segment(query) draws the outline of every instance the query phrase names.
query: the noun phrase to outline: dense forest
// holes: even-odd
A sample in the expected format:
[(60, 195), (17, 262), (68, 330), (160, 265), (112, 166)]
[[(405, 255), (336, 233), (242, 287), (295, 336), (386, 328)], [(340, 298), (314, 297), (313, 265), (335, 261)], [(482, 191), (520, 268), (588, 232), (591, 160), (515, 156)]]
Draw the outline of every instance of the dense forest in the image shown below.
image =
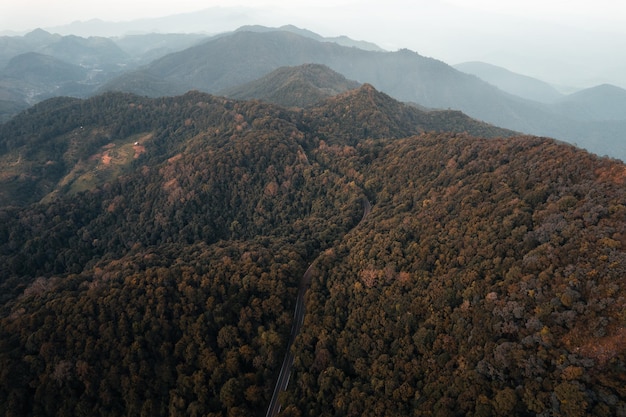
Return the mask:
[[(398, 103), (367, 85), (306, 110), (290, 110), (256, 101), (236, 101), (194, 92), (178, 97), (151, 99), (112, 93), (86, 100), (64, 99), (43, 102), (0, 127), (0, 414), (8, 416), (264, 416), (287, 344), (300, 277), (311, 263), (315, 272), (307, 295), (305, 323), (293, 347), (295, 363), (288, 391), (281, 395), (282, 415), (557, 416), (626, 415), (626, 289), (624, 282), (626, 231), (626, 165), (549, 139), (515, 135), (452, 112), (426, 112)], [(361, 222), (363, 197), (372, 202), (372, 212)]]

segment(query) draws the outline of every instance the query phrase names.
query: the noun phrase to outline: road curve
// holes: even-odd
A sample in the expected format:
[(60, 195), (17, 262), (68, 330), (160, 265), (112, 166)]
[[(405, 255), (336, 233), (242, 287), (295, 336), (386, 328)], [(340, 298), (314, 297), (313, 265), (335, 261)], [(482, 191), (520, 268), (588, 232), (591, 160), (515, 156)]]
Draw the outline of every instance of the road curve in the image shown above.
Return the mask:
[[(310, 285), (312, 273), (312, 268), (315, 261), (312, 262), (306, 270), (301, 279), (297, 296), (291, 333), (287, 347), (287, 350), (278, 377), (272, 397), (265, 417), (275, 417), (280, 411), (281, 405), (278, 401), (279, 394), (287, 389), (289, 381), (294, 358), (291, 348), (302, 327), (305, 312), (304, 303), (304, 296)], [(359, 224), (368, 216), (372, 208), (371, 204), (367, 198), (363, 197), (362, 201), (364, 213)]]

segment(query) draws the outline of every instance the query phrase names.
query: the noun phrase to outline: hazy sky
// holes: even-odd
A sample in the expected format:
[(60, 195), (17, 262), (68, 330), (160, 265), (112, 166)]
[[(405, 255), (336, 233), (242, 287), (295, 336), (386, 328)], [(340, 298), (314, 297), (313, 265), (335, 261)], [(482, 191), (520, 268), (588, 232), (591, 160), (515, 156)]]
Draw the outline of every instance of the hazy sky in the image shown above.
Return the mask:
[(512, 70), (563, 84), (591, 85), (601, 82), (612, 82), (626, 88), (626, 0), (389, 0), (317, 0), (313, 1), (271, 0), (0, 0), (0, 32), (13, 31), (24, 32), (38, 27), (52, 28), (76, 21), (85, 21), (96, 18), (108, 21), (127, 21), (196, 11), (217, 6), (228, 8), (243, 6), (245, 11), (232, 21), (207, 22), (206, 32), (233, 30), (239, 24), (261, 24), (269, 26), (292, 24), (312, 30), (325, 36), (347, 35), (353, 38), (374, 42), (387, 49), (407, 48), (452, 64), (470, 60), (481, 60), (504, 66)]

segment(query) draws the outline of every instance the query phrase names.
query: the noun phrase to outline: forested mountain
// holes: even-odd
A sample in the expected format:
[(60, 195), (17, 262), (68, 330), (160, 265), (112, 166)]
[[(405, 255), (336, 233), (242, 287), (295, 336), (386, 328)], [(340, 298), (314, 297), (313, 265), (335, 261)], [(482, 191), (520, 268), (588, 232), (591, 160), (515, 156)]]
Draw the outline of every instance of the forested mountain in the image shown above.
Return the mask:
[[(205, 94), (193, 93), (177, 98), (152, 99), (121, 93), (110, 93), (84, 100), (69, 98), (56, 98), (38, 104), (0, 127), (0, 200), (3, 205), (22, 205), (52, 198), (58, 194), (72, 194), (92, 188), (125, 173), (136, 164), (136, 159), (154, 146), (155, 136), (171, 135), (173, 131), (194, 132), (198, 129), (225, 129), (219, 125), (206, 124), (192, 128), (195, 122), (186, 115), (190, 101), (195, 99), (222, 102)], [(291, 123), (303, 124), (302, 129), (318, 131), (318, 137), (333, 142), (337, 138), (354, 143), (358, 138), (371, 136), (393, 138), (402, 137), (426, 131), (468, 132), (486, 137), (511, 136), (513, 132), (473, 120), (459, 112), (427, 112), (398, 102), (366, 85), (360, 89), (328, 100), (305, 112), (280, 110)], [(303, 96), (298, 90), (284, 91), (283, 101), (294, 102)], [(205, 123), (216, 123), (213, 118)]]
[[(626, 159), (626, 148), (623, 133), (626, 121), (616, 120), (601, 124), (569, 117), (544, 104), (511, 95), (471, 75), (463, 73), (436, 59), (427, 58), (408, 50), (392, 52), (369, 51), (328, 42), (322, 42), (287, 31), (258, 32), (240, 31), (231, 34), (213, 38), (202, 44), (158, 59), (141, 70), (157, 83), (151, 83), (148, 90), (159, 96), (158, 85), (164, 86), (168, 92), (177, 87), (179, 93), (192, 89), (214, 93), (253, 81), (283, 66), (296, 66), (308, 63), (324, 64), (345, 77), (363, 83), (368, 83), (399, 100), (433, 108), (460, 110), (472, 117), (506, 128), (538, 135), (546, 135), (577, 144), (596, 153)], [(128, 82), (128, 74), (121, 77), (123, 88), (118, 79), (104, 86), (104, 90), (143, 92)]]
[(258, 99), (288, 107), (310, 107), (319, 103), (325, 99), (351, 89), (358, 88), (359, 83), (347, 79), (324, 65), (314, 64), (306, 64), (295, 67), (282, 67), (259, 79), (228, 89), (220, 91), (220, 95), (238, 99)]
[[(306, 297), (304, 326), (293, 347), (295, 361), (288, 391), (281, 395), (282, 415), (368, 415), (479, 416), (512, 415), (599, 416), (620, 415), (626, 408), (626, 288), (624, 281), (626, 258), (626, 165), (550, 139), (524, 136), (497, 138), (511, 133), (470, 120), (458, 112), (424, 112), (396, 101), (366, 84), (309, 109), (291, 110), (258, 101), (237, 101), (191, 91), (183, 96), (152, 99), (117, 93), (87, 99), (55, 99), (43, 102), (0, 127), (2, 191), (0, 219), (0, 414), (8, 416), (264, 416), (288, 340), (299, 279), (312, 264), (312, 283)], [(374, 207), (362, 222), (364, 198)]]

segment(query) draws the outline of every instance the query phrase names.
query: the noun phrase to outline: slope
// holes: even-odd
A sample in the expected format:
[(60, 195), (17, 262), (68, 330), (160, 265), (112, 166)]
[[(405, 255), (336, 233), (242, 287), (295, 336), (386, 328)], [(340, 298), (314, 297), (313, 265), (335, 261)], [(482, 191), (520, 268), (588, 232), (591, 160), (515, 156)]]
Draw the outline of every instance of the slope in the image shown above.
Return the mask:
[(553, 103), (564, 96), (549, 84), (540, 80), (530, 77), (515, 73), (504, 68), (482, 62), (473, 61), (454, 65), (454, 68), (466, 73), (474, 75), (508, 93), (530, 100), (537, 101), (543, 103)]
[[(234, 101), (195, 92), (179, 97), (152, 99), (121, 93), (110, 93), (84, 100), (65, 98), (52, 99), (38, 104), (0, 127), (0, 195), (3, 205), (21, 206), (60, 195), (72, 194), (99, 186), (133, 169), (138, 162), (156, 152), (161, 155), (167, 137), (175, 131), (184, 138), (200, 129), (215, 129), (222, 132), (230, 130), (217, 116), (223, 112), (220, 106), (235, 106)], [(511, 136), (513, 132), (475, 121), (458, 112), (425, 112), (399, 102), (367, 85), (354, 92), (330, 99), (305, 112), (291, 111), (269, 105), (265, 107), (273, 114), (278, 113), (304, 131), (316, 131), (319, 138), (325, 139), (331, 144), (355, 144), (364, 138), (375, 137), (398, 138), (425, 131), (468, 132), (486, 137)], [(193, 99), (213, 104), (204, 109), (217, 108), (215, 117), (202, 116), (201, 121), (194, 121), (187, 113)], [(288, 89), (282, 99), (293, 103), (304, 95), (297, 89)]]
[(576, 415), (611, 414), (626, 403), (622, 370), (626, 362), (624, 304), (626, 299), (624, 281), (626, 216), (623, 187), (626, 170), (624, 164), (598, 159), (575, 148), (544, 139), (525, 137), (490, 141), (444, 134), (362, 144), (349, 160), (333, 159), (350, 167), (363, 181), (375, 204), (367, 219), (317, 262), (307, 300), (305, 324), (293, 350), (296, 357), (290, 392), (283, 401), (284, 412), (311, 415), (521, 415), (542, 414)]
[(19, 55), (11, 59), (7, 65), (0, 74), (5, 77), (9, 77), (36, 84), (57, 83), (61, 83), (73, 81), (83, 81), (86, 75), (87, 71), (79, 66), (70, 64), (50, 56), (32, 52)]
[(358, 89), (349, 91), (328, 99), (320, 106), (312, 109), (304, 114), (305, 123), (313, 129), (319, 138), (332, 145), (357, 145), (363, 138), (398, 138), (426, 132), (452, 132), (459, 133), (468, 132), (474, 135), (492, 138), (513, 136), (515, 132), (474, 120), (458, 111), (422, 110), (396, 100), (384, 93), (378, 91), (368, 83)]
[[(297, 280), (310, 257), (326, 247), (358, 219), (361, 193), (345, 180), (306, 157), (304, 136), (274, 108), (252, 103), (239, 103), (197, 95), (158, 103), (173, 108), (180, 106), (192, 125), (172, 125), (157, 133), (132, 171), (93, 190), (22, 209), (5, 208), (1, 210), (2, 296), (0, 413), (28, 415), (57, 414), (71, 409), (74, 416), (97, 410), (104, 415), (138, 414), (175, 415), (237, 411), (252, 416), (264, 407), (286, 342)], [(29, 328), (22, 307), (35, 314), (40, 333), (24, 347), (21, 332)], [(35, 366), (14, 360), (17, 350), (24, 348), (27, 356), (39, 351)], [(49, 314), (58, 317), (54, 322), (38, 320)], [(69, 334), (73, 341), (71, 348), (62, 340)], [(5, 372), (20, 376), (9, 381)], [(94, 339), (82, 333), (93, 329)]]
[[(195, 92), (179, 97), (149, 99), (115, 93), (87, 100), (64, 99), (43, 104), (10, 122), (18, 136), (3, 137), (3, 151), (16, 151), (24, 140), (42, 149), (50, 140), (65, 159), (87, 157), (100, 149), (94, 138), (76, 141), (92, 149), (63, 150), (69, 133), (101, 132), (107, 141), (128, 141), (140, 133), (152, 136), (139, 144), (146, 149), (120, 174), (79, 192), (21, 207), (0, 207), (0, 415), (39, 415), (264, 415), (289, 336), (298, 279), (315, 258), (303, 329), (294, 346), (294, 372), (289, 390), (281, 399), (285, 415), (443, 415), (618, 414), (626, 405), (623, 381), (626, 289), (624, 279), (626, 222), (625, 165), (546, 138), (483, 139), (460, 133), (429, 133), (402, 138), (422, 128), (411, 118), (426, 115), (366, 86), (333, 98), (311, 112), (292, 112), (270, 104), (230, 100)], [(31, 117), (44, 121), (47, 112), (57, 121), (44, 136), (35, 136)], [(365, 195), (374, 204), (370, 215), (357, 228)]]
[(605, 84), (583, 90), (564, 97), (555, 104), (558, 111), (571, 117), (582, 120), (603, 121), (622, 121), (626, 120), (626, 90), (609, 84)]
[(295, 67), (282, 67), (259, 79), (228, 89), (220, 91), (218, 94), (237, 99), (259, 99), (288, 107), (311, 107), (327, 98), (358, 87), (359, 83), (347, 79), (324, 65), (314, 64), (306, 64)]

